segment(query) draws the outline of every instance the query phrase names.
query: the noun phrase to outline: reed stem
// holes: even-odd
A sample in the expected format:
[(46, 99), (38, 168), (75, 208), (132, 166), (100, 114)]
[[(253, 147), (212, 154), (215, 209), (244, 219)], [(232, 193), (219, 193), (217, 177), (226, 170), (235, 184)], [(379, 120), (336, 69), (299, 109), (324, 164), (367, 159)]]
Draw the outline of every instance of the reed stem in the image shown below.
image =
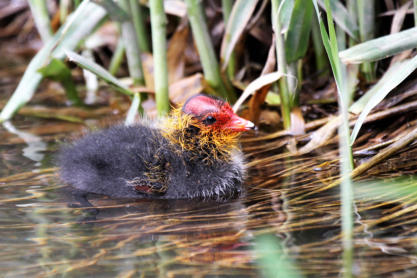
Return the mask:
[(153, 58), (154, 62), (154, 83), (156, 98), (157, 109), (160, 116), (162, 116), (168, 113), (170, 108), (169, 103), (168, 80), (167, 54), (166, 43), (166, 19), (163, 0), (150, 0), (151, 25), (152, 35)]
[(125, 52), (125, 48), (123, 42), (123, 40), (119, 39), (117, 45), (110, 62), (109, 69), (110, 74), (115, 75), (116, 75), (122, 63), (124, 56)]
[(131, 9), (132, 19), (138, 40), (138, 42), (141, 52), (151, 52), (149, 42), (150, 40), (146, 29), (145, 20), (143, 13), (143, 8), (140, 4), (138, 0), (129, 0)]
[[(131, 8), (129, 0), (120, 0), (119, 3), (120, 7), (129, 15), (129, 20), (122, 22), (121, 26), (123, 43), (125, 48), (129, 72), (134, 84), (135, 85), (145, 86), (145, 82), (142, 67), (141, 54), (138, 41), (132, 19)], [(141, 114), (143, 114), (143, 109), (139, 104), (137, 111)], [(132, 98), (132, 100), (131, 107), (137, 103)], [(127, 116), (129, 118), (134, 118), (130, 112)], [(143, 97), (141, 93), (139, 103), (140, 104)], [(126, 118), (127, 123), (130, 121)]]
[(205, 78), (207, 82), (214, 90), (217, 94), (231, 102), (233, 102), (237, 99), (232, 91), (228, 91), (221, 77), (218, 61), (211, 41), (210, 36), (206, 22), (200, 0), (185, 0), (188, 15), (193, 35), (201, 61)]
[(289, 130), (291, 126), (291, 119), (290, 115), (291, 111), (291, 106), (290, 97), (287, 80), (285, 74), (287, 74), (287, 67), (285, 51), (284, 38), (281, 32), (281, 26), (279, 18), (279, 9), (281, 2), (280, 0), (271, 0), (272, 4), (272, 24), (276, 39), (276, 50), (278, 69), (284, 75), (279, 81), (279, 89), (281, 100), (281, 111), (283, 119), (284, 128)]

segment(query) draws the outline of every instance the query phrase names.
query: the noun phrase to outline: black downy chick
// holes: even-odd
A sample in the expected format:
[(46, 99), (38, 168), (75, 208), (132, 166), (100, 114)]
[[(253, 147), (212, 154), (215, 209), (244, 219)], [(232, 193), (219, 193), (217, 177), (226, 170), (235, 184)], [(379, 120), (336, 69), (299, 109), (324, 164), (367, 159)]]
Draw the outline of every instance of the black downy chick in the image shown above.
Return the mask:
[(241, 152), (237, 140), (240, 133), (254, 128), (253, 123), (237, 116), (228, 103), (220, 99), (205, 95), (196, 95), (187, 100), (181, 109), (174, 111), (171, 116), (160, 123), (142, 123), (131, 126), (117, 126), (90, 134), (68, 146), (64, 147), (59, 154), (60, 178), (81, 192), (101, 194), (121, 198), (189, 199), (194, 198), (226, 199), (238, 196), (241, 191), (241, 186), (245, 173)]

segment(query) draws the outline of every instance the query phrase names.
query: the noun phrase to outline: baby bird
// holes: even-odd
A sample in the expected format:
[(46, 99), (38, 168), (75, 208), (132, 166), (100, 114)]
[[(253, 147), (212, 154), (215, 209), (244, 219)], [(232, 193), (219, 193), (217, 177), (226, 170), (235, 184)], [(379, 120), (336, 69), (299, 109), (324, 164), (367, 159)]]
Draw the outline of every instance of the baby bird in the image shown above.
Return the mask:
[(254, 128), (254, 124), (236, 115), (228, 103), (218, 98), (201, 94), (189, 98), (180, 109), (174, 110), (170, 116), (157, 123), (141, 123), (130, 126), (117, 126), (90, 134), (68, 146), (61, 149), (59, 156), (60, 176), (63, 181), (71, 185), (81, 192), (101, 194), (113, 197), (122, 198), (190, 199), (195, 198), (222, 200), (238, 196), (241, 192), (241, 186), (245, 173), (242, 156), (238, 143), (238, 137), (240, 133)]

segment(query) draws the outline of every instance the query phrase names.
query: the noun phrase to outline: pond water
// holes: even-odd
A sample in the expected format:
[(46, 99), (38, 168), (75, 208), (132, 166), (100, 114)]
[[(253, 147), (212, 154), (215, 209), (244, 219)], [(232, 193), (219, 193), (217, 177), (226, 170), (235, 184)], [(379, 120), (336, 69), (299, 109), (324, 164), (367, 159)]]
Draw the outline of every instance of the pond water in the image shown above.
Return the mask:
[[(101, 196), (88, 196), (95, 209), (79, 207), (69, 194), (69, 190), (59, 179), (54, 163), (54, 157), (61, 143), (82, 130), (82, 125), (53, 120), (42, 120), (19, 116), (12, 123), (0, 127), (0, 267), (1, 277), (248, 277), (262, 276), (257, 259), (261, 254), (255, 250), (261, 235), (271, 235), (277, 245), (282, 247), (282, 252), (275, 255), (292, 263), (295, 269), (307, 277), (339, 277), (342, 269), (340, 231), (339, 197), (337, 187), (326, 189), (337, 176), (337, 154), (333, 151), (316, 152), (313, 157), (301, 157), (286, 159), (271, 159), (263, 163), (253, 163), (246, 184), (247, 194), (238, 199), (222, 203), (210, 201), (116, 200)], [(403, 199), (390, 202), (379, 200), (361, 200), (356, 203), (355, 224), (355, 250), (354, 271), (358, 277), (416, 277), (417, 221), (413, 199)], [(407, 151), (407, 166), (401, 156), (394, 157), (379, 168), (369, 171), (368, 175), (375, 176), (391, 175), (402, 170), (412, 173), (416, 168), (414, 146)], [(272, 152), (262, 153), (262, 143), (243, 143), (249, 160), (254, 161), (251, 153), (270, 158)]]

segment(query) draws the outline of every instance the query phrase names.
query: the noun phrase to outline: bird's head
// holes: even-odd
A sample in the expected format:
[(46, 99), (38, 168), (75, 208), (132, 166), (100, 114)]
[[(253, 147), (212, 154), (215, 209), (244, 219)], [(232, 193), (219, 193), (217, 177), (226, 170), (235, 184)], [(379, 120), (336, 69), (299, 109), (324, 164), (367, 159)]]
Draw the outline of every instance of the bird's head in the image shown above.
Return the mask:
[(238, 146), (237, 141), (239, 134), (255, 128), (253, 123), (236, 115), (229, 104), (220, 98), (201, 94), (190, 97), (184, 104), (181, 109), (174, 110), (172, 116), (167, 122), (165, 135), (170, 141), (180, 145), (183, 149), (190, 150), (199, 150), (203, 152), (215, 154), (228, 154)]
[(210, 96), (199, 94), (188, 99), (184, 104), (182, 108), (182, 113), (191, 116), (194, 120), (194, 124), (203, 130), (215, 132), (236, 133), (247, 131), (255, 127), (253, 123), (236, 115), (228, 103), (221, 99)]

